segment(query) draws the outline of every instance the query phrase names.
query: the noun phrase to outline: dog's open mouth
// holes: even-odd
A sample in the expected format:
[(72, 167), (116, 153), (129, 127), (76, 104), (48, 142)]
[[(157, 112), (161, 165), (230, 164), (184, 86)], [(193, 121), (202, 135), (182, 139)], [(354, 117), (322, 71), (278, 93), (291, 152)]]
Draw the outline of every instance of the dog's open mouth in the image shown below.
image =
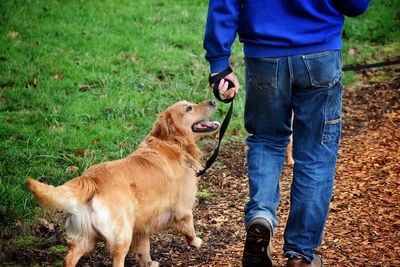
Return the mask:
[(219, 128), (220, 124), (218, 121), (214, 121), (202, 120), (192, 125), (192, 128), (193, 132), (211, 132), (216, 130)]

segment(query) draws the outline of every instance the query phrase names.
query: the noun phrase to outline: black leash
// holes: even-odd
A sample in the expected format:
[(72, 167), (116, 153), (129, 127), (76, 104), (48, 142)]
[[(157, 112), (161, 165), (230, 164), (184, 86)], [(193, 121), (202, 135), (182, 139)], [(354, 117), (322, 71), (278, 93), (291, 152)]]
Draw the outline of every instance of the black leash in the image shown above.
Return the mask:
[(219, 84), (222, 79), (225, 79), (228, 83), (228, 90), (234, 87), (233, 82), (225, 78), (228, 75), (233, 72), (229, 66), (228, 68), (214, 76), (210, 75), (209, 80), (210, 86), (213, 85), (213, 92), (215, 97), (220, 101), (224, 103), (231, 103), (228, 111), (224, 119), (220, 128), (218, 144), (210, 158), (207, 161), (203, 170), (198, 171), (195, 176), (202, 176), (212, 165), (215, 161), (218, 155), (221, 142), (224, 135), (231, 119), (233, 111), (233, 101), (235, 97), (228, 99), (222, 99), (219, 93)]
[(372, 64), (364, 64), (356, 65), (344, 66), (342, 70), (345, 72), (346, 71), (358, 71), (363, 69), (367, 69), (374, 68), (383, 67), (393, 65), (400, 64), (400, 59), (398, 60), (381, 62)]
[[(210, 158), (207, 161), (203, 170), (196, 172), (196, 176), (200, 176), (204, 175), (206, 171), (210, 168), (215, 161), (218, 155), (221, 142), (226, 131), (229, 123), (232, 116), (233, 110), (233, 103), (234, 97), (229, 99), (222, 99), (220, 95), (218, 90), (221, 79), (225, 79), (228, 83), (228, 90), (234, 87), (233, 82), (225, 78), (228, 75), (233, 72), (229, 66), (228, 68), (214, 76), (209, 76), (209, 83), (211, 87), (213, 84), (213, 92), (215, 97), (220, 101), (224, 103), (231, 103), (230, 107), (224, 119), (220, 129), (219, 138), (218, 144)], [(341, 69), (344, 71), (358, 71), (364, 69), (383, 67), (393, 65), (400, 64), (400, 60), (396, 60), (392, 61), (387, 61), (378, 63), (370, 64), (365, 64), (345, 66)]]

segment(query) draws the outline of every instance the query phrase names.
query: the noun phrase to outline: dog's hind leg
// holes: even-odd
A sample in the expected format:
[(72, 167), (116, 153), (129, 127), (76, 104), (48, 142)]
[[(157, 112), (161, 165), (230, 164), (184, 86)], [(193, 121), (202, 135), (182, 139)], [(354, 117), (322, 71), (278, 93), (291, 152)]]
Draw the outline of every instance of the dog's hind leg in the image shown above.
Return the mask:
[(123, 243), (113, 245), (111, 252), (111, 253), (113, 260), (113, 267), (123, 267), (124, 265), (125, 258), (129, 250), (130, 245), (130, 241), (128, 242), (121, 242)]
[(70, 214), (66, 221), (65, 227), (66, 231), (66, 237), (69, 248), (68, 252), (64, 260), (64, 266), (69, 267), (74, 267), (82, 256), (86, 253), (90, 251), (95, 247), (97, 240), (97, 236), (90, 223), (90, 220), (87, 213), (86, 213), (84, 208), (80, 213), (76, 214)]
[(126, 224), (120, 228), (118, 232), (115, 232), (113, 238), (111, 238), (107, 239), (107, 244), (111, 253), (111, 255), (113, 259), (113, 267), (122, 267), (124, 266), (125, 258), (127, 254), (129, 251), (132, 239), (132, 226), (127, 224)]
[(154, 261), (152, 261), (150, 253), (150, 243), (148, 234), (142, 233), (138, 233), (140, 234), (135, 234), (133, 238), (132, 251), (134, 251), (138, 256), (139, 265), (142, 267), (157, 267), (159, 266), (158, 262)]
[(64, 266), (67, 267), (75, 267), (81, 257), (87, 252), (94, 248), (94, 244), (93, 243), (91, 247), (84, 247), (78, 244), (69, 244), (69, 249), (67, 254), (65, 258), (64, 259)]
[(198, 249), (201, 245), (202, 244), (202, 240), (195, 235), (195, 231), (193, 223), (193, 216), (191, 212), (192, 211), (185, 213), (183, 214), (185, 215), (178, 216), (180, 215), (175, 215), (173, 226), (176, 231), (184, 236), (188, 245), (192, 246)]
[(64, 259), (64, 266), (67, 267), (72, 267), (76, 266), (76, 265), (79, 260), (85, 253), (86, 252), (77, 246), (73, 245), (69, 248), (69, 250), (65, 258)]

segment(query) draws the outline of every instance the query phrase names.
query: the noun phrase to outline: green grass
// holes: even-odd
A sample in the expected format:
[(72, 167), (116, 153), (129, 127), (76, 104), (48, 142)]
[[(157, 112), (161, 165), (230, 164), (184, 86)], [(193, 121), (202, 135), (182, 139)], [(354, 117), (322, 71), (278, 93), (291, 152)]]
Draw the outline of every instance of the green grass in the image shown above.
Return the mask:
[[(0, 211), (0, 228), (12, 226), (16, 219), (31, 219), (36, 212), (37, 204), (25, 186), (25, 177), (30, 176), (55, 185), (60, 184), (84, 171), (88, 166), (104, 161), (123, 157), (130, 153), (147, 134), (159, 112), (177, 100), (185, 99), (195, 102), (213, 97), (207, 85), (208, 65), (204, 59), (202, 43), (208, 0), (178, 1), (164, 0), (42, 1), (14, 1), (6, 0), (0, 2)], [(359, 18), (347, 20), (345, 32), (344, 63), (369, 62), (399, 56), (399, 1), (382, 1), (374, 1), (368, 12)], [(230, 127), (237, 136), (244, 136), (243, 121), (244, 90), (242, 90), (235, 104), (234, 119)], [(237, 41), (234, 46), (233, 66), (243, 84), (244, 70), (241, 47)], [(221, 105), (216, 117), (221, 119), (228, 108)], [(350, 48), (357, 48), (356, 56), (350, 57), (347, 53)], [(70, 173), (66, 170), (74, 165), (78, 171)], [(351, 82), (355, 77), (346, 75), (346, 82)]]
[[(369, 8), (366, 13), (359, 17), (355, 18), (349, 18), (345, 20), (345, 28), (343, 34), (343, 62), (346, 66), (347, 64), (368, 63), (373, 63), (390, 59), (400, 58), (400, 0), (376, 0), (371, 3)], [(344, 76), (344, 83), (349, 84), (355, 81), (356, 78), (353, 72), (346, 72)], [(355, 55), (349, 55), (349, 49), (355, 49)]]
[(64, 254), (68, 251), (68, 247), (63, 245), (57, 245), (50, 247), (49, 250), (56, 253)]
[(25, 236), (17, 238), (14, 242), (13, 245), (15, 248), (22, 248), (32, 246), (36, 244), (38, 240), (37, 239), (36, 237), (27, 235), (29, 236)]
[(196, 195), (197, 198), (205, 200), (209, 200), (213, 198), (212, 192), (211, 192), (207, 189), (202, 189), (204, 190), (199, 190)]

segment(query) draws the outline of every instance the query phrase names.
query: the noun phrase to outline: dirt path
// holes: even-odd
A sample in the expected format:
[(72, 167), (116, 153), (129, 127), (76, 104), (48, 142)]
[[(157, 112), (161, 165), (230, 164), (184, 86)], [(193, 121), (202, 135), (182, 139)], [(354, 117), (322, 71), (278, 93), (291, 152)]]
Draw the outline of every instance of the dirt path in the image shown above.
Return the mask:
[[(345, 90), (344, 105), (344, 129), (337, 169), (335, 190), (323, 243), (319, 251), (323, 256), (326, 266), (400, 266), (400, 148), (400, 68), (386, 75), (391, 81), (379, 82), (366, 82), (372, 73), (364, 73), (364, 82)], [(155, 236), (152, 242), (152, 257), (164, 266), (240, 266), (244, 237), (243, 208), (247, 199), (246, 150), (244, 143), (232, 143), (224, 142), (218, 162), (200, 182), (200, 189), (203, 193), (194, 212), (196, 228), (205, 245), (198, 251), (186, 247), (182, 238), (170, 232)], [(62, 253), (50, 252), (47, 247), (59, 243), (62, 238), (57, 223), (54, 233), (46, 233), (45, 229), (35, 233), (45, 240), (42, 245), (33, 248), (24, 248), (7, 252), (4, 242), (2, 247), (6, 252), (3, 256), (9, 262), (17, 262), (28, 265), (37, 262), (47, 262), (50, 267), (62, 258)], [(284, 266), (286, 260), (282, 257), (283, 231), (289, 204), (289, 190), (291, 178), (291, 170), (285, 166), (281, 181), (281, 201), (278, 212), (279, 220), (279, 227), (273, 242), (275, 266)], [(110, 266), (111, 262), (104, 248), (100, 248), (80, 261), (80, 266)], [(131, 256), (127, 258), (127, 266), (135, 264), (135, 259)]]

